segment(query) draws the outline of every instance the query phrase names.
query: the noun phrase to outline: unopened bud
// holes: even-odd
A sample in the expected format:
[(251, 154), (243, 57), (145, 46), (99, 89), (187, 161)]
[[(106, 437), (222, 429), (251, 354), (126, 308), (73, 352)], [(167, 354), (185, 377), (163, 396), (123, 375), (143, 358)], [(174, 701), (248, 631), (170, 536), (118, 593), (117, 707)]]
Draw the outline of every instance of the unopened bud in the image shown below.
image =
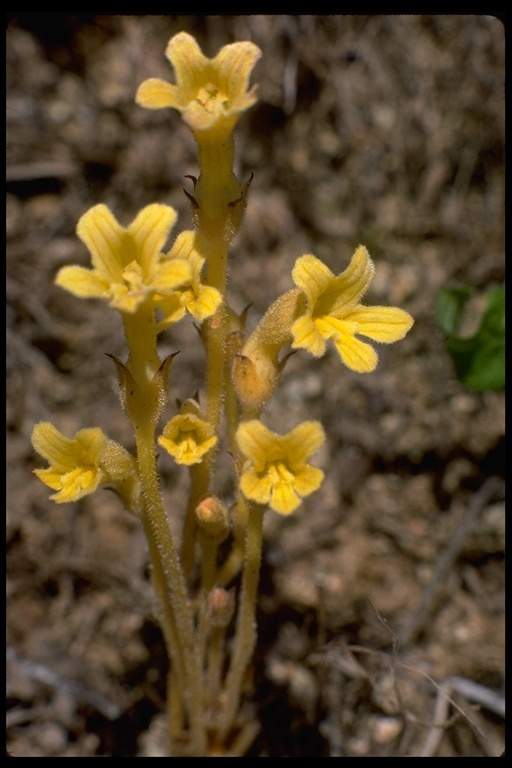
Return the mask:
[(207, 597), (207, 613), (210, 625), (216, 627), (226, 627), (233, 617), (235, 605), (233, 590), (228, 591), (221, 587), (215, 587), (209, 593)]
[(258, 413), (274, 391), (279, 378), (280, 368), (273, 355), (267, 355), (265, 350), (261, 350), (259, 354), (255, 354), (252, 359), (244, 354), (237, 353), (234, 358), (232, 370), (232, 380), (238, 397), (242, 406), (250, 412)]
[(208, 496), (199, 503), (195, 509), (196, 519), (199, 526), (202, 531), (219, 542), (224, 540), (228, 535), (230, 528), (230, 521), (228, 511), (219, 499), (214, 496)]
[(253, 332), (246, 341), (240, 351), (235, 353), (232, 369), (232, 377), (234, 386), (241, 404), (246, 410), (246, 417), (259, 415), (263, 406), (273, 393), (279, 381), (285, 359), (279, 360), (281, 349), (292, 341), (291, 326), (304, 310), (306, 298), (303, 292), (298, 289), (293, 289), (279, 297), (269, 308)]

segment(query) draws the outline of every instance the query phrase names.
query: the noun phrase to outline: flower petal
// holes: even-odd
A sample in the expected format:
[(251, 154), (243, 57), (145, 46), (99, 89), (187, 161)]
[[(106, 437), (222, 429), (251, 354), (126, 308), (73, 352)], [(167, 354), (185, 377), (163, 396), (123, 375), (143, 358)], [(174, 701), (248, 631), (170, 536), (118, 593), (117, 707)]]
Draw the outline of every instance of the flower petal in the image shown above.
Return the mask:
[(197, 232), (190, 230), (186, 230), (179, 233), (174, 242), (170, 250), (163, 257), (170, 260), (177, 258), (184, 259), (202, 258), (201, 267), (205, 259), (198, 254), (201, 247), (204, 251), (207, 247), (207, 244), (202, 236)]
[(300, 424), (296, 427), (287, 435), (283, 439), (283, 448), (286, 453), (290, 467), (295, 471), (296, 467), (303, 465), (310, 456), (319, 449), (325, 440), (325, 434), (320, 422), (308, 421)]
[(294, 489), (294, 485), (283, 482), (273, 486), (271, 494), (269, 507), (278, 513), (287, 515), (293, 512), (303, 502)]
[(136, 93), (135, 100), (140, 106), (151, 109), (156, 109), (168, 107), (172, 107), (178, 109), (184, 109), (183, 99), (180, 96), (180, 89), (175, 85), (158, 78), (149, 78), (140, 85)]
[(53, 468), (63, 471), (67, 471), (75, 465), (72, 455), (74, 441), (61, 434), (54, 425), (48, 422), (40, 422), (34, 426), (31, 438), (32, 445), (37, 453), (51, 464)]
[(405, 311), (399, 308), (392, 307), (372, 306), (368, 307), (364, 306), (359, 306), (347, 315), (344, 319), (349, 322), (353, 322), (357, 323), (357, 333), (361, 334), (381, 343), (391, 343), (400, 340), (405, 336), (412, 326), (414, 322), (412, 317)]
[(82, 446), (86, 460), (95, 465), (98, 466), (103, 452), (107, 444), (107, 437), (100, 428), (85, 428), (76, 433), (75, 440)]
[(313, 310), (315, 301), (329, 286), (335, 277), (331, 271), (324, 263), (311, 254), (307, 254), (296, 260), (294, 268), (292, 271), (292, 278), (296, 286), (303, 290), (311, 302), (311, 310)]
[(172, 207), (159, 204), (152, 204), (141, 210), (127, 230), (134, 241), (137, 249), (136, 260), (140, 265), (146, 280), (150, 281), (152, 272), (156, 265), (160, 253), (168, 236), (170, 230), (177, 218), (177, 213)]
[(262, 475), (251, 469), (242, 474), (240, 481), (240, 488), (242, 492), (247, 498), (262, 504), (267, 504), (270, 500), (272, 489), (272, 484), (268, 475)]
[(130, 259), (123, 263), (122, 256), (128, 245), (129, 238), (127, 237), (126, 230), (121, 227), (106, 205), (100, 204), (92, 208), (81, 217), (77, 226), (77, 235), (90, 251), (93, 265), (99, 276), (110, 282), (120, 281), (123, 268)]
[(268, 454), (277, 441), (277, 436), (269, 430), (258, 420), (252, 420), (243, 422), (239, 425), (236, 436), (239, 447), (242, 453), (248, 458), (252, 460), (256, 471), (262, 470), (265, 466)]
[(188, 290), (184, 292), (181, 301), (188, 311), (197, 321), (202, 322), (209, 317), (213, 315), (222, 302), (222, 297), (219, 291), (213, 287), (199, 285), (197, 295), (194, 289)]
[(62, 487), (62, 481), (63, 471), (58, 471), (52, 467), (53, 468), (41, 469), (33, 469), (34, 473), (42, 482), (53, 490), (60, 490)]
[(205, 83), (205, 75), (208, 71), (211, 62), (202, 52), (195, 38), (186, 32), (181, 32), (170, 39), (165, 52), (166, 57), (174, 68), (177, 84), (187, 102), (191, 100)]
[(354, 371), (361, 373), (368, 373), (373, 371), (376, 367), (378, 360), (378, 355), (372, 346), (358, 339), (344, 326), (343, 321), (338, 321), (336, 334), (333, 334), (332, 340), (345, 365)]
[(369, 286), (374, 276), (375, 268), (367, 250), (364, 246), (359, 246), (356, 250), (347, 269), (338, 276), (334, 278), (332, 282), (324, 291), (317, 301), (312, 314), (319, 316), (330, 315), (340, 318), (357, 305)]
[(324, 472), (318, 468), (307, 465), (297, 472), (295, 477), (294, 488), (300, 496), (306, 496), (318, 490), (324, 478)]
[(108, 281), (102, 277), (95, 271), (78, 266), (73, 265), (62, 267), (56, 275), (55, 283), (66, 290), (81, 298), (98, 298), (107, 299), (110, 294), (110, 287)]
[(151, 282), (152, 289), (164, 295), (168, 294), (192, 280), (192, 269), (190, 263), (184, 259), (173, 259), (171, 260), (162, 262), (157, 268), (154, 276)]
[(291, 333), (293, 337), (292, 348), (294, 349), (301, 348), (306, 350), (316, 357), (321, 357), (325, 352), (326, 345), (324, 339), (318, 329), (317, 325), (308, 314), (295, 321), (291, 328)]
[(103, 478), (101, 472), (93, 472), (90, 468), (78, 467), (67, 474), (62, 476), (61, 481), (61, 489), (58, 493), (51, 496), (50, 498), (57, 503), (65, 503), (78, 500), (89, 494), (94, 492), (98, 487)]
[(219, 88), (229, 99), (228, 110), (245, 110), (256, 102), (256, 95), (254, 87), (248, 92), (247, 88), (251, 72), (255, 64), (261, 56), (261, 50), (254, 44), (250, 42), (238, 42), (223, 47), (212, 62), (217, 74), (217, 84)]
[(159, 333), (169, 326), (181, 320), (186, 315), (186, 309), (182, 305), (180, 299), (180, 293), (176, 292), (162, 299), (156, 299), (156, 307), (163, 313), (162, 319), (157, 324), (157, 333)]

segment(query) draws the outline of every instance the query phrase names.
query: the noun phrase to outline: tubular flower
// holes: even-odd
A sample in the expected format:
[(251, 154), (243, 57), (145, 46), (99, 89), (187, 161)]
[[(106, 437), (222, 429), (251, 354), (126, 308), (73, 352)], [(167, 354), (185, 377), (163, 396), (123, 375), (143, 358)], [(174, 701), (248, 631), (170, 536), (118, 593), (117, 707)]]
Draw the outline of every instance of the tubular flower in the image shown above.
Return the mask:
[(210, 424), (202, 419), (199, 405), (193, 400), (189, 399), (181, 405), (180, 413), (167, 422), (162, 434), (158, 439), (158, 443), (175, 459), (178, 464), (191, 465), (200, 463), (204, 455), (216, 444), (217, 439)]
[(308, 302), (305, 315), (297, 319), (292, 326), (291, 331), (293, 337), (292, 348), (303, 348), (318, 357), (324, 354), (327, 340), (331, 338), (345, 365), (356, 372), (363, 373), (374, 371), (379, 357), (371, 345), (355, 337), (360, 334), (380, 343), (391, 343), (402, 339), (413, 325), (413, 318), (405, 311), (396, 307), (364, 306), (359, 302), (373, 279), (375, 268), (366, 248), (360, 245), (356, 250), (347, 269), (336, 277), (328, 267), (313, 255), (306, 255), (298, 259), (292, 273), (293, 281), (305, 294)]
[(127, 228), (122, 228), (106, 205), (100, 204), (92, 208), (82, 216), (77, 225), (77, 234), (91, 252), (93, 270), (74, 265), (64, 267), (57, 273), (56, 284), (82, 298), (103, 298), (114, 308), (132, 314), (146, 298), (154, 293), (168, 294), (191, 278), (191, 265), (183, 259), (176, 259), (171, 262), (162, 258), (161, 250), (177, 217), (176, 211), (168, 206), (155, 204), (145, 207)]
[(59, 503), (75, 501), (93, 492), (103, 483), (109, 479), (101, 464), (102, 456), (109, 440), (99, 427), (80, 430), (71, 440), (60, 433), (51, 423), (41, 422), (34, 427), (32, 435), (32, 446), (50, 465), (48, 469), (37, 469), (33, 471), (41, 481), (57, 492), (49, 498)]
[(206, 260), (203, 255), (205, 244), (200, 234), (193, 231), (183, 231), (177, 238), (172, 248), (164, 257), (166, 263), (180, 262), (185, 261), (189, 264), (190, 272), (190, 278), (168, 296), (155, 297), (156, 304), (164, 316), (158, 325), (158, 332), (183, 318), (187, 311), (200, 323), (215, 313), (222, 300), (220, 292), (215, 287), (204, 285), (201, 281), (201, 272)]
[(325, 439), (324, 431), (318, 422), (303, 422), (285, 436), (279, 436), (269, 430), (257, 419), (240, 423), (237, 433), (237, 441), (243, 455), (249, 460), (242, 472), (240, 480), (240, 489), (247, 498), (262, 504), (267, 504), (275, 511), (285, 515), (294, 511), (301, 503), (303, 497), (307, 496), (319, 488), (324, 476), (323, 471), (308, 464), (307, 460), (323, 443)]
[(255, 87), (248, 89), (248, 82), (252, 68), (261, 55), (260, 49), (251, 42), (240, 42), (224, 46), (213, 59), (207, 58), (201, 51), (194, 37), (182, 31), (169, 41), (165, 54), (175, 71), (176, 85), (156, 78), (148, 79), (141, 84), (136, 95), (136, 100), (141, 106), (153, 109), (168, 107), (176, 108), (193, 131), (207, 131), (217, 128), (231, 132), (241, 113), (254, 104), (256, 100)]

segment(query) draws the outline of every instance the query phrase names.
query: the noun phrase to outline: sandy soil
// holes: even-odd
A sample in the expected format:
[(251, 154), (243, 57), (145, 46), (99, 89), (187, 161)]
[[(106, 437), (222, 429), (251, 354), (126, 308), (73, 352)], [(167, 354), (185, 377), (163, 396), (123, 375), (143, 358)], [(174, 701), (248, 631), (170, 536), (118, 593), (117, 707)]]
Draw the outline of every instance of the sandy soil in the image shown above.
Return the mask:
[[(504, 31), (500, 21), (487, 16), (295, 16), (185, 17), (13, 14), (7, 29), (7, 441), (8, 753), (13, 756), (158, 756), (166, 660), (154, 609), (143, 531), (106, 491), (71, 505), (55, 506), (30, 470), (41, 465), (29, 442), (34, 423), (49, 419), (67, 435), (96, 424), (130, 448), (130, 430), (118, 405), (111, 362), (104, 352), (124, 356), (121, 328), (106, 306), (73, 298), (52, 284), (56, 269), (67, 263), (89, 263), (75, 230), (77, 220), (90, 206), (104, 201), (125, 224), (145, 205), (158, 201), (176, 207), (181, 229), (191, 226), (184, 175), (197, 173), (194, 143), (174, 112), (141, 110), (133, 101), (137, 85), (148, 76), (172, 77), (163, 53), (168, 39), (182, 29), (194, 34), (208, 56), (230, 41), (252, 39), (264, 52), (254, 74), (261, 100), (241, 121), (237, 140), (238, 178), (254, 177), (246, 218), (232, 256), (231, 299), (237, 312), (251, 302), (250, 325), (279, 293), (290, 288), (294, 259), (311, 251), (339, 273), (358, 243), (366, 244), (378, 268), (368, 301), (402, 306), (415, 317), (415, 326), (403, 342), (383, 348), (375, 374), (359, 376), (343, 368), (333, 351), (320, 362), (299, 353), (288, 362), (280, 390), (268, 406), (264, 419), (283, 432), (305, 417), (322, 421), (329, 437), (319, 459), (327, 480), (292, 517), (267, 514), (254, 693), (261, 730), (249, 754), (256, 756), (499, 756), (504, 743), (504, 393), (471, 393), (457, 381), (435, 317), (435, 298), (441, 286), (463, 282), (480, 292), (504, 279)], [(193, 326), (183, 322), (164, 335), (163, 352), (182, 350), (173, 371), (172, 398), (184, 399), (203, 387), (202, 352)], [(162, 458), (164, 493), (176, 525), (186, 490), (186, 474)], [(229, 464), (219, 471), (219, 489), (229, 494)], [(478, 323), (478, 300), (468, 318), (468, 329)]]

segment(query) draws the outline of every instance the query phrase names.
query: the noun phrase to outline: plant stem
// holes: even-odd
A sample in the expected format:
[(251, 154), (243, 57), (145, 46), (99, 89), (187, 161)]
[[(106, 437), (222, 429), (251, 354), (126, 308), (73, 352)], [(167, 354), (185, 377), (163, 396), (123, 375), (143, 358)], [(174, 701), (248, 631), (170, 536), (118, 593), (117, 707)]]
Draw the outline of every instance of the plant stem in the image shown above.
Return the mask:
[(244, 676), (253, 652), (256, 640), (256, 630), (255, 615), (261, 556), (264, 507), (248, 502), (249, 512), (246, 536), (246, 545), (241, 594), (239, 604), (236, 629), (230, 666), (226, 681), (224, 692), (225, 709), (222, 714), (220, 724), (220, 730), (221, 739), (225, 739), (233, 725), (238, 709), (241, 696)]

